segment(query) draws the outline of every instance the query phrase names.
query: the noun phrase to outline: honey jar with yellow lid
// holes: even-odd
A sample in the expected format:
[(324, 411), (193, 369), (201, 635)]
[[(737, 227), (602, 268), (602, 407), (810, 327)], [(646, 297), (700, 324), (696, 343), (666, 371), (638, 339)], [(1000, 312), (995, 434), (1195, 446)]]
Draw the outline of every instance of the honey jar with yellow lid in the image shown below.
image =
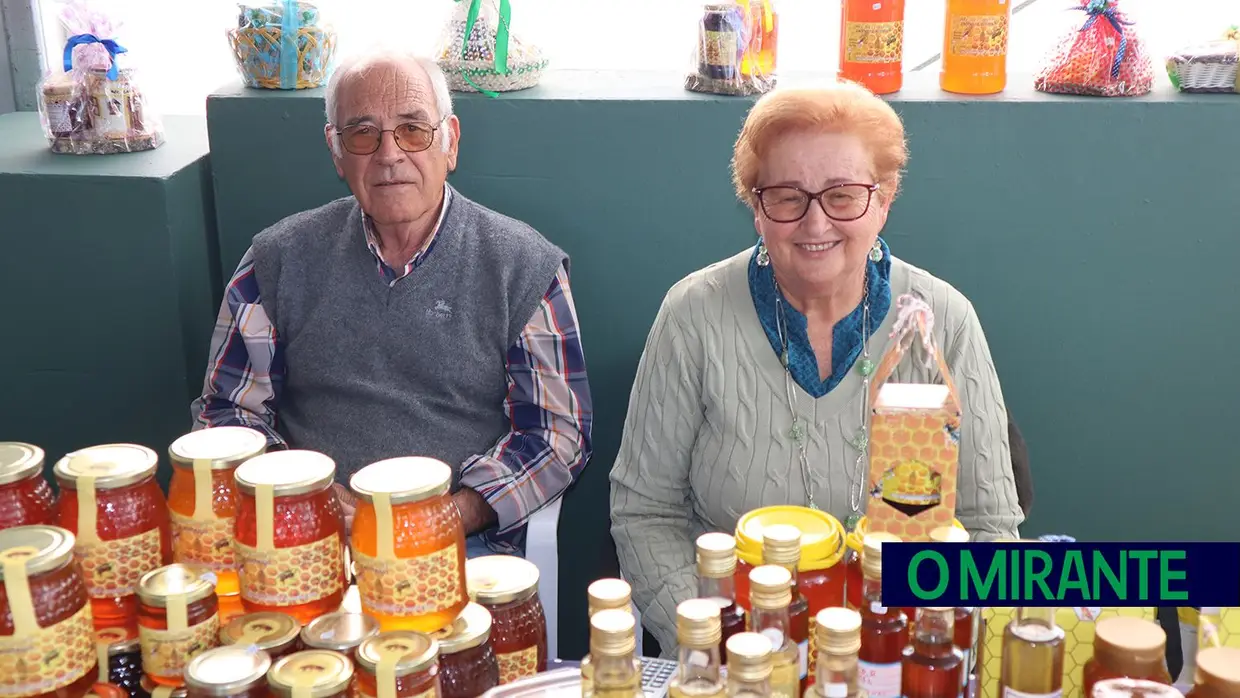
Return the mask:
[(299, 636), (302, 626), (293, 616), (278, 612), (259, 612), (233, 618), (222, 626), (220, 632), (220, 642), (224, 645), (240, 645), (266, 652), (274, 661), (300, 649)]
[(153, 570), (142, 577), (139, 583), (138, 595), (140, 602), (138, 621), (143, 671), (153, 683), (170, 686), (183, 686), (185, 667), (197, 654), (217, 646), (220, 627), (218, 599), (215, 593), (215, 575), (204, 568), (180, 564), (173, 564)]
[(350, 687), (354, 677), (354, 665), (343, 653), (327, 650), (303, 650), (283, 657), (272, 665), (267, 675), (268, 689), (271, 696), (277, 698), (347, 698), (350, 694)]
[(500, 668), (491, 642), (492, 618), (486, 608), (477, 603), (470, 603), (448, 628), (433, 635), (439, 645), (439, 674), (442, 698), (476, 698), (500, 683)]
[(412, 631), (390, 631), (369, 639), (360, 646), (357, 653), (358, 670), (355, 687), (359, 696), (365, 698), (378, 698), (382, 696), (393, 696), (397, 698), (413, 698), (436, 695), (440, 686), (438, 662), (439, 650), (438, 642), (429, 635)]
[[(547, 669), (547, 625), (544, 608), (538, 592), (539, 570), (534, 564), (520, 557), (500, 555), (491, 555), (471, 559), (466, 562), (467, 589), (475, 602), (486, 609), (491, 617), (490, 642), (497, 658), (501, 684), (534, 675)], [(622, 581), (623, 589), (606, 584), (597, 589), (594, 582), (588, 591), (591, 608), (597, 604), (622, 603), (628, 605), (629, 586)], [(602, 595), (597, 597), (590, 590)]]

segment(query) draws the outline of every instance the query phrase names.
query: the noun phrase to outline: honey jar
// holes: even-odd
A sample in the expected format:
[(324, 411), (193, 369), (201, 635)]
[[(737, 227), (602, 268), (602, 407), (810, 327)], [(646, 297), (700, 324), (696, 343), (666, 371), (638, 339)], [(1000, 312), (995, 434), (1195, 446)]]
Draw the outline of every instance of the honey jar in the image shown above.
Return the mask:
[(287, 450), (267, 453), (250, 459), (236, 469), (235, 480), (240, 497), (234, 539), (242, 601), (247, 612), (280, 611), (290, 614), (303, 624), (340, 606), (346, 584), (344, 556), (344, 519), (338, 500), (331, 487), (336, 471), (334, 461), (320, 453), (302, 450)]
[(185, 679), (189, 698), (267, 698), (267, 673), (271, 666), (271, 659), (266, 653), (239, 646), (228, 646), (207, 650), (190, 661), (185, 670)]
[(144, 674), (154, 683), (174, 687), (182, 686), (185, 667), (195, 656), (217, 645), (220, 627), (218, 601), (215, 592), (215, 577), (204, 569), (181, 564), (173, 564), (149, 572), (140, 579), (138, 594), (140, 602), (138, 622)]
[(188, 692), (185, 687), (175, 687), (165, 686), (152, 682), (150, 678), (144, 675), (141, 680), (140, 689), (139, 693), (134, 694), (135, 698), (145, 698), (148, 696), (151, 698), (187, 698)]
[(352, 659), (356, 649), (365, 640), (380, 633), (379, 623), (373, 618), (364, 614), (341, 612), (337, 612), (324, 615), (305, 625), (300, 634), (301, 646), (306, 649), (318, 649), (336, 651)]
[(1096, 683), (1104, 680), (1121, 678), (1146, 680), (1171, 686), (1172, 681), (1165, 663), (1166, 633), (1157, 622), (1128, 616), (1117, 616), (1096, 621), (1093, 645), (1093, 655), (1085, 664), (1082, 671), (1083, 695), (1089, 696)]
[(381, 696), (397, 698), (432, 698), (441, 692), (437, 660), (439, 651), (438, 643), (428, 635), (412, 631), (393, 631), (383, 633), (364, 642), (357, 651), (358, 668), (355, 689), (360, 698), (377, 698)]
[(303, 650), (284, 657), (274, 663), (267, 675), (269, 694), (275, 698), (347, 698), (354, 674), (353, 663), (341, 653), (325, 650)]
[(50, 526), (25, 526), (0, 531), (0, 690), (0, 695), (45, 698), (79, 698), (87, 693), (98, 679), (97, 652), (86, 585), (74, 555), (74, 537), (66, 530)]
[(222, 426), (198, 430), (178, 438), (168, 449), (173, 467), (168, 496), (174, 562), (192, 564), (207, 568), (217, 576), (216, 594), (220, 596), (232, 596), (240, 593), (232, 541), (236, 517), (235, 470), (243, 462), (264, 452), (268, 443), (263, 433), (246, 427)]
[(384, 631), (400, 629), (432, 632), (448, 626), (468, 603), (464, 570), (466, 549), (463, 525), (449, 494), (452, 472), (448, 465), (432, 458), (408, 457), (378, 461), (359, 470), (350, 480), (350, 487), (358, 499), (352, 527), (351, 550), (357, 573), (357, 583), (363, 612), (376, 618)]
[(41, 448), (30, 444), (14, 442), (0, 442), (0, 529), (29, 525), (56, 525), (58, 518), (57, 500), (50, 486), (43, 476), (44, 452)]
[(1172, 686), (1149, 680), (1130, 678), (1112, 678), (1097, 681), (1085, 696), (1092, 698), (1184, 698), (1183, 694), (1177, 689)]
[(98, 681), (116, 686), (130, 694), (139, 693), (142, 678), (141, 649), (137, 628), (115, 627), (102, 629), (96, 632), (96, 643), (100, 668)]
[(492, 620), (490, 613), (478, 603), (470, 603), (448, 628), (441, 631), (434, 636), (439, 644), (439, 674), (442, 698), (476, 698), (499, 684), (499, 666), (490, 639)]
[(237, 617), (225, 623), (220, 630), (220, 644), (250, 647), (268, 654), (273, 662), (285, 656), (301, 649), (298, 641), (302, 625), (294, 618), (287, 614), (276, 612), (260, 612)]
[(171, 561), (171, 540), (167, 507), (163, 493), (155, 479), (158, 458), (155, 452), (143, 445), (113, 444), (86, 448), (67, 455), (54, 465), (54, 473), (61, 489), (59, 525), (76, 535), (75, 553), (81, 566), (90, 597), (95, 627), (102, 628), (135, 624), (138, 610), (137, 587), (142, 575)]
[[(813, 619), (819, 611), (829, 607), (843, 606), (845, 593), (844, 566), (840, 564), (845, 549), (843, 529), (838, 520), (827, 513), (805, 507), (793, 506), (773, 506), (755, 510), (744, 515), (738, 521), (735, 533), (738, 562), (735, 574), (736, 602), (749, 612), (749, 572), (764, 563), (763, 528), (780, 524), (791, 526), (801, 531), (800, 553), (794, 574), (795, 580), (794, 599), (798, 593), (807, 601), (807, 618)], [(806, 634), (812, 635), (812, 628)]]
[(1187, 693), (1186, 698), (1240, 698), (1240, 648), (1230, 647), (1209, 647), (1200, 651), (1197, 656), (1195, 686)]
[[(538, 594), (539, 570), (533, 563), (515, 556), (492, 555), (471, 559), (466, 564), (469, 592), (476, 602), (488, 610), (492, 617), (491, 643), (497, 658), (501, 685), (545, 671), (547, 663), (547, 630), (544, 609)], [(607, 601), (596, 602), (597, 591), (592, 584), (590, 597), (592, 605)], [(622, 582), (624, 586), (623, 604), (628, 607), (628, 585)]]

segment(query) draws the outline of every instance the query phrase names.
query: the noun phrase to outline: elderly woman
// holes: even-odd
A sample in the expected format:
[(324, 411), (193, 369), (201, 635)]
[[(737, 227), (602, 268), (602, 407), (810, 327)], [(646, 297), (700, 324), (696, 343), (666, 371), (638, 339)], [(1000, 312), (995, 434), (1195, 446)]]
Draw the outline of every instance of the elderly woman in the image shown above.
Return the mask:
[[(757, 246), (690, 274), (669, 290), (656, 317), (635, 379), (620, 450), (611, 475), (612, 528), (623, 574), (631, 582), (643, 622), (667, 652), (676, 648), (676, 604), (696, 595), (695, 538), (706, 531), (733, 531), (740, 515), (755, 508), (783, 504), (818, 507), (845, 521), (865, 513), (866, 483), (867, 387), (897, 320), (896, 298), (913, 293), (933, 309), (933, 334), (955, 382), (963, 410), (960, 438), (957, 517), (977, 540), (1017, 537), (1022, 517), (1012, 470), (1006, 409), (985, 336), (971, 303), (948, 283), (893, 256), (881, 237), (907, 158), (902, 122), (890, 106), (861, 87), (844, 83), (827, 89), (774, 91), (760, 99), (749, 114), (733, 151), (736, 193), (754, 210)], [(921, 362), (908, 356), (891, 379), (900, 382), (943, 382)]]

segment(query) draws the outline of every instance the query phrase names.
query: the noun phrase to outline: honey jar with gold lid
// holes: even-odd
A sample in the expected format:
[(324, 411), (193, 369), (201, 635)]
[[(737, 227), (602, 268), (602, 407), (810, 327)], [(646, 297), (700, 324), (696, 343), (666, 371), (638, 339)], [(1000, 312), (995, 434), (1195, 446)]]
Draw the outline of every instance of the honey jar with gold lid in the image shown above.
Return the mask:
[(428, 457), (404, 457), (379, 461), (362, 468), (350, 478), (350, 488), (358, 500), (351, 531), (351, 548), (357, 572), (357, 584), (363, 612), (376, 618), (384, 631), (397, 629), (433, 632), (448, 626), (468, 602), (465, 577), (465, 535), (459, 512), (449, 494), (453, 471), (446, 463)]
[(321, 616), (302, 627), (300, 635), (301, 645), (306, 649), (317, 649), (337, 651), (352, 659), (355, 650), (365, 640), (378, 634), (380, 630), (378, 622), (373, 618), (365, 614), (342, 612), (336, 612)]
[[(491, 615), (491, 643), (499, 665), (500, 683), (504, 684), (545, 671), (547, 664), (547, 626), (545, 612), (538, 592), (539, 570), (533, 563), (517, 556), (489, 555), (468, 560), (466, 564), (467, 582), (471, 597)], [(589, 589), (591, 605), (612, 603), (605, 587), (596, 582)], [(614, 602), (628, 604), (628, 584), (616, 579), (624, 588), (622, 594), (617, 594)]]
[(0, 529), (29, 525), (56, 525), (58, 520), (58, 507), (57, 498), (43, 475), (45, 455), (43, 449), (31, 444), (16, 442), (0, 442)]
[[(97, 651), (86, 587), (79, 567), (74, 558), (74, 536), (66, 530), (51, 526), (23, 526), (0, 531), (0, 644), (6, 651), (0, 653), (0, 696), (83, 696), (98, 679)], [(28, 661), (27, 657), (38, 657), (39, 661)]]
[(185, 670), (185, 677), (189, 698), (267, 698), (267, 674), (271, 666), (271, 658), (264, 652), (234, 645), (207, 650), (190, 661)]
[(1240, 648), (1230, 647), (1210, 647), (1199, 651), (1196, 658), (1197, 666), (1194, 686), (1187, 694), (1186, 698), (1240, 698)]
[(378, 698), (382, 695), (400, 698), (412, 698), (438, 695), (440, 685), (438, 664), (439, 646), (437, 641), (429, 635), (412, 631), (389, 631), (368, 639), (357, 650), (357, 660), (356, 691), (363, 698)]
[(171, 561), (171, 541), (169, 517), (164, 495), (155, 479), (158, 457), (151, 449), (135, 444), (110, 444), (86, 448), (70, 453), (56, 463), (53, 470), (60, 487), (59, 525), (76, 535), (76, 553), (90, 594), (95, 625), (99, 628), (133, 625), (138, 613), (137, 586), (142, 575)]
[(144, 673), (153, 683), (175, 687), (183, 685), (186, 665), (197, 655), (217, 645), (220, 627), (218, 600), (215, 591), (215, 575), (204, 568), (181, 564), (172, 564), (149, 572), (140, 579), (138, 592), (139, 602), (138, 628)]
[(267, 678), (270, 695), (276, 698), (345, 698), (348, 694), (354, 675), (353, 663), (341, 653), (328, 650), (303, 650), (286, 656), (275, 662), (269, 670)]
[(247, 612), (276, 611), (288, 613), (304, 624), (323, 614), (339, 609), (346, 586), (344, 555), (345, 535), (343, 513), (332, 485), (336, 472), (335, 462), (325, 454), (304, 450), (285, 450), (265, 453), (248, 460), (236, 469), (234, 476), (239, 496), (234, 541), (242, 602)]
[(1124, 678), (1146, 680), (1170, 686), (1172, 682), (1165, 662), (1166, 642), (1166, 633), (1158, 623), (1140, 618), (1123, 616), (1099, 619), (1095, 625), (1093, 655), (1085, 664), (1082, 671), (1083, 695), (1089, 695), (1095, 683), (1103, 680)]
[(233, 618), (222, 626), (220, 632), (220, 641), (222, 645), (240, 645), (266, 652), (274, 661), (300, 649), (299, 637), (302, 626), (295, 618), (287, 614), (278, 612), (259, 612)]
[(491, 614), (483, 606), (471, 602), (449, 627), (433, 635), (439, 644), (439, 674), (442, 698), (474, 698), (499, 685), (500, 677), (499, 665), (491, 642), (492, 620)]
[(173, 466), (168, 492), (174, 562), (200, 565), (217, 575), (217, 595), (230, 596), (240, 593), (232, 541), (236, 517), (235, 469), (245, 461), (264, 452), (267, 446), (266, 436), (258, 430), (239, 426), (218, 426), (193, 431), (175, 440), (167, 450)]

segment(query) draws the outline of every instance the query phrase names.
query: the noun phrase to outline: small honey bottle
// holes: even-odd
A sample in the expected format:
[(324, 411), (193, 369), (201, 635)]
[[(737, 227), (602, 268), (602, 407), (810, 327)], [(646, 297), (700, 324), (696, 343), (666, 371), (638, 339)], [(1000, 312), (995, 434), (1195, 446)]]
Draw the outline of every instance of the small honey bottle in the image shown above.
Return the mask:
[[(970, 683), (975, 677), (975, 667), (978, 666), (976, 652), (980, 637), (980, 623), (981, 609), (976, 607), (955, 607), (954, 644), (962, 652), (964, 659), (961, 675), (961, 689), (960, 698), (966, 698)], [(931, 531), (930, 537), (933, 542), (954, 543), (967, 543), (970, 539), (968, 532), (964, 529), (951, 526), (937, 528)]]
[(1188, 693), (1186, 698), (1240, 698), (1240, 649), (1229, 647), (1212, 647), (1199, 651), (1196, 662), (1197, 667), (1194, 687)]
[(677, 624), (679, 648), (678, 668), (669, 685), (669, 693), (672, 698), (723, 698), (725, 691), (725, 683), (722, 673), (722, 661), (719, 648), (721, 635), (720, 608), (712, 599), (693, 599), (681, 603), (677, 609)]
[(751, 632), (741, 632), (732, 637), (727, 641), (728, 666), (726, 692), (727, 698), (770, 698), (771, 694), (770, 677), (772, 670), (772, 649), (770, 641), (762, 635)]
[(798, 698), (802, 693), (799, 668), (801, 655), (797, 644), (792, 640), (789, 607), (792, 600), (792, 577), (785, 568), (774, 565), (763, 565), (752, 570), (750, 574), (751, 630), (766, 637), (773, 648), (771, 660), (772, 669), (769, 681), (772, 698)]
[(863, 538), (862, 565), (863, 577), (861, 645), (859, 652), (859, 688), (872, 698), (897, 698), (901, 697), (903, 652), (909, 638), (907, 617), (900, 609), (887, 607), (882, 604), (882, 547), (884, 543), (899, 542), (899, 538), (891, 534), (871, 533)]
[(1056, 698), (1062, 694), (1065, 651), (1065, 631), (1055, 623), (1056, 608), (1017, 607), (1015, 617), (1005, 629), (1002, 647), (1000, 684), (1003, 695), (1012, 695), (1030, 698)]
[(954, 644), (954, 628), (955, 608), (918, 608), (912, 642), (903, 652), (902, 679), (902, 694), (904, 698), (958, 698), (961, 684), (960, 676), (963, 666), (963, 654)]
[[(798, 572), (801, 554), (801, 531), (793, 525), (776, 525), (766, 526), (763, 530), (763, 564), (781, 566), (789, 572), (791, 579), (791, 600), (788, 611), (789, 615), (791, 639), (798, 649), (798, 696), (807, 685), (808, 670), (809, 620), (808, 601), (799, 590), (798, 581)], [(777, 666), (774, 675), (779, 675)]]
[[(591, 583), (587, 590), (587, 608), (588, 618), (592, 618), (594, 614), (600, 611), (613, 609), (626, 611), (632, 615), (633, 611), (631, 600), (631, 586), (626, 582), (617, 578), (603, 578)], [(593, 667), (591, 663), (582, 661), (580, 668), (583, 695), (590, 695)], [(636, 627), (635, 633), (643, 632), (641, 628)]]
[[(590, 653), (581, 663), (583, 676), (582, 693), (583, 698), (644, 698), (641, 682), (642, 667), (639, 659), (636, 655), (635, 618), (630, 612), (620, 609), (606, 609), (595, 612), (590, 619)], [(591, 681), (587, 683), (584, 679), (587, 664), (590, 668)]]
[(817, 614), (815, 626), (817, 653), (816, 681), (804, 692), (805, 698), (856, 698), (860, 695), (858, 688), (858, 653), (861, 641), (861, 617), (858, 612), (845, 608), (834, 607), (822, 610)]
[(746, 619), (744, 611), (736, 602), (735, 581), (734, 575), (737, 564), (736, 544), (733, 536), (722, 533), (706, 533), (696, 540), (698, 581), (698, 598), (713, 600), (720, 608), (721, 631), (720, 648), (721, 655), (726, 657), (726, 642), (732, 635), (746, 630)]

